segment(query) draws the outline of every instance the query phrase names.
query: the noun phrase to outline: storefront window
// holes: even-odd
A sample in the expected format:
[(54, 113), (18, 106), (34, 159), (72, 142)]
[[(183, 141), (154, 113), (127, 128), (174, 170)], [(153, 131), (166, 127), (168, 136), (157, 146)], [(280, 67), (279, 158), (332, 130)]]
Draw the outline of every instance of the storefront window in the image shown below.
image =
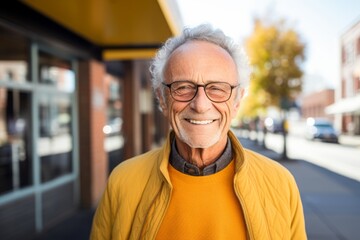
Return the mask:
[(22, 82), (26, 82), (27, 69), (27, 63), (26, 61), (18, 60), (11, 61), (5, 60), (6, 61), (0, 60), (0, 81)]
[(41, 179), (43, 183), (58, 177), (72, 172), (72, 151), (73, 147), (71, 135), (71, 105), (70, 101), (67, 97), (48, 95), (48, 94), (40, 97), (39, 102), (39, 114), (40, 138), (38, 142), (38, 152), (41, 164)]
[(62, 60), (49, 54), (40, 51), (39, 62), (39, 83), (55, 86), (58, 90), (68, 92), (73, 92), (75, 88), (75, 77), (74, 73), (71, 69), (71, 65), (69, 61)]
[(105, 77), (105, 83), (107, 86), (108, 93), (107, 94), (108, 98), (107, 103), (107, 124), (103, 127), (103, 131), (106, 136), (105, 141), (105, 149), (108, 153), (109, 165), (109, 172), (122, 160), (122, 152), (124, 141), (122, 133), (123, 120), (122, 115), (122, 83), (120, 78), (113, 75), (107, 74)]
[[(77, 185), (79, 174), (78, 165), (79, 161), (75, 146), (78, 128), (74, 131), (77, 121), (77, 105), (76, 86), (77, 56), (54, 47), (52, 40), (36, 32), (30, 34), (15, 22), (8, 20), (4, 21), (0, 18), (0, 217), (0, 239), (19, 239), (25, 238), (32, 234), (37, 233), (49, 227), (51, 223), (61, 219), (61, 213), (73, 210), (78, 204), (79, 191)], [(71, 41), (64, 48), (72, 48)]]
[(59, 58), (44, 52), (39, 52), (39, 83), (43, 85), (47, 85), (54, 88), (54, 93), (42, 93), (39, 97), (39, 133), (38, 152), (41, 164), (41, 181), (46, 182), (70, 173), (73, 171), (72, 163), (73, 161), (72, 156), (73, 146), (71, 130), (71, 122), (73, 117), (71, 113), (71, 95), (75, 89), (75, 75), (70, 62)]
[(32, 184), (32, 152), (30, 143), (31, 135), (31, 130), (30, 97), (29, 93), (18, 91), (20, 90), (11, 90), (3, 88), (0, 88), (0, 194), (19, 189), (28, 186)]
[(9, 81), (21, 83), (22, 82), (26, 82), (29, 78), (28, 74), (29, 48), (29, 44), (27, 40), (23, 37), (7, 29), (0, 27), (0, 37), (1, 41), (0, 48), (0, 81)]

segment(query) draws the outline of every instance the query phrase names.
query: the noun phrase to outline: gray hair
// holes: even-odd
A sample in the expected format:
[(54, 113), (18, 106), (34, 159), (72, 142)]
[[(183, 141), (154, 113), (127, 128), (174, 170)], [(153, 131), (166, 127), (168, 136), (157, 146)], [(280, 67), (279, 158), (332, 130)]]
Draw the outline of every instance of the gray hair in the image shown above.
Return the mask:
[(227, 36), (219, 29), (215, 29), (209, 24), (203, 24), (193, 28), (186, 28), (183, 30), (181, 35), (168, 39), (165, 43), (159, 50), (156, 55), (150, 67), (150, 72), (152, 76), (152, 84), (155, 94), (160, 87), (163, 95), (163, 91), (161, 87), (162, 83), (164, 80), (164, 73), (166, 65), (169, 59), (171, 54), (180, 46), (187, 42), (194, 40), (206, 41), (217, 45), (226, 50), (230, 55), (233, 59), (237, 67), (238, 71), (238, 83), (243, 87), (248, 84), (250, 71), (249, 68), (248, 60), (245, 53), (239, 45), (233, 41), (233, 39)]

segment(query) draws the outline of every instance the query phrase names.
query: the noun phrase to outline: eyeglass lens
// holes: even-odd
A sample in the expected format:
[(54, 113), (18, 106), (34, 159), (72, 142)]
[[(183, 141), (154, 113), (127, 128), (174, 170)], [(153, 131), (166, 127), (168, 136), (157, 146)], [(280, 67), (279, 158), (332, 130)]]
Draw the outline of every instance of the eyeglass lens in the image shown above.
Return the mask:
[(178, 101), (188, 101), (192, 100), (195, 96), (197, 92), (199, 87), (204, 87), (205, 92), (208, 98), (212, 101), (217, 102), (221, 102), (226, 101), (230, 98), (233, 87), (228, 83), (222, 82), (216, 82), (210, 83), (203, 85), (198, 85), (192, 82), (186, 81), (177, 81), (170, 84), (171, 94), (174, 99)]

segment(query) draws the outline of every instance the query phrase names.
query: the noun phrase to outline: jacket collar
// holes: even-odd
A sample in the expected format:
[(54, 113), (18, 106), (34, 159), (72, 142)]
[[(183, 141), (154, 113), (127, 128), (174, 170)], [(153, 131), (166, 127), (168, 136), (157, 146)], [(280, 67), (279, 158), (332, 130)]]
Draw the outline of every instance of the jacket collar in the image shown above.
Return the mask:
[[(171, 149), (172, 139), (174, 139), (175, 135), (175, 134), (172, 130), (168, 135), (166, 140), (162, 147), (161, 152), (159, 159), (158, 165), (160, 170), (161, 175), (168, 184), (172, 187), (172, 186), (169, 175), (168, 168), (169, 160)], [(244, 157), (244, 149), (241, 144), (237, 137), (235, 135), (231, 130), (229, 130), (228, 135), (229, 138), (231, 143), (233, 153), (233, 157), (235, 161), (235, 163), (236, 173), (240, 172), (245, 166), (246, 165), (246, 161)]]
[(232, 153), (231, 143), (228, 138), (226, 146), (223, 152), (217, 160), (209, 165), (201, 169), (197, 166), (187, 161), (181, 156), (177, 150), (176, 143), (175, 139), (172, 141), (170, 157), (169, 161), (172, 166), (179, 171), (185, 174), (195, 176), (204, 176), (214, 174), (224, 169), (230, 163), (233, 158)]

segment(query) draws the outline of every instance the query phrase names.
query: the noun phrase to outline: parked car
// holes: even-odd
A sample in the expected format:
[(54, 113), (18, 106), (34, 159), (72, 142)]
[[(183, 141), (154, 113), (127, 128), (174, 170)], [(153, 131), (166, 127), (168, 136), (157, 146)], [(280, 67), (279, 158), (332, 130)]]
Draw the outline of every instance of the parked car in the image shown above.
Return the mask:
[(310, 140), (321, 140), (319, 141), (338, 143), (338, 137), (339, 137), (337, 132), (334, 128), (332, 123), (328, 120), (322, 119), (308, 118), (310, 119), (307, 119), (306, 133), (306, 138)]
[(268, 117), (268, 118), (265, 119), (264, 124), (267, 131), (267, 132), (276, 133), (282, 133), (283, 131), (282, 123), (281, 120)]

